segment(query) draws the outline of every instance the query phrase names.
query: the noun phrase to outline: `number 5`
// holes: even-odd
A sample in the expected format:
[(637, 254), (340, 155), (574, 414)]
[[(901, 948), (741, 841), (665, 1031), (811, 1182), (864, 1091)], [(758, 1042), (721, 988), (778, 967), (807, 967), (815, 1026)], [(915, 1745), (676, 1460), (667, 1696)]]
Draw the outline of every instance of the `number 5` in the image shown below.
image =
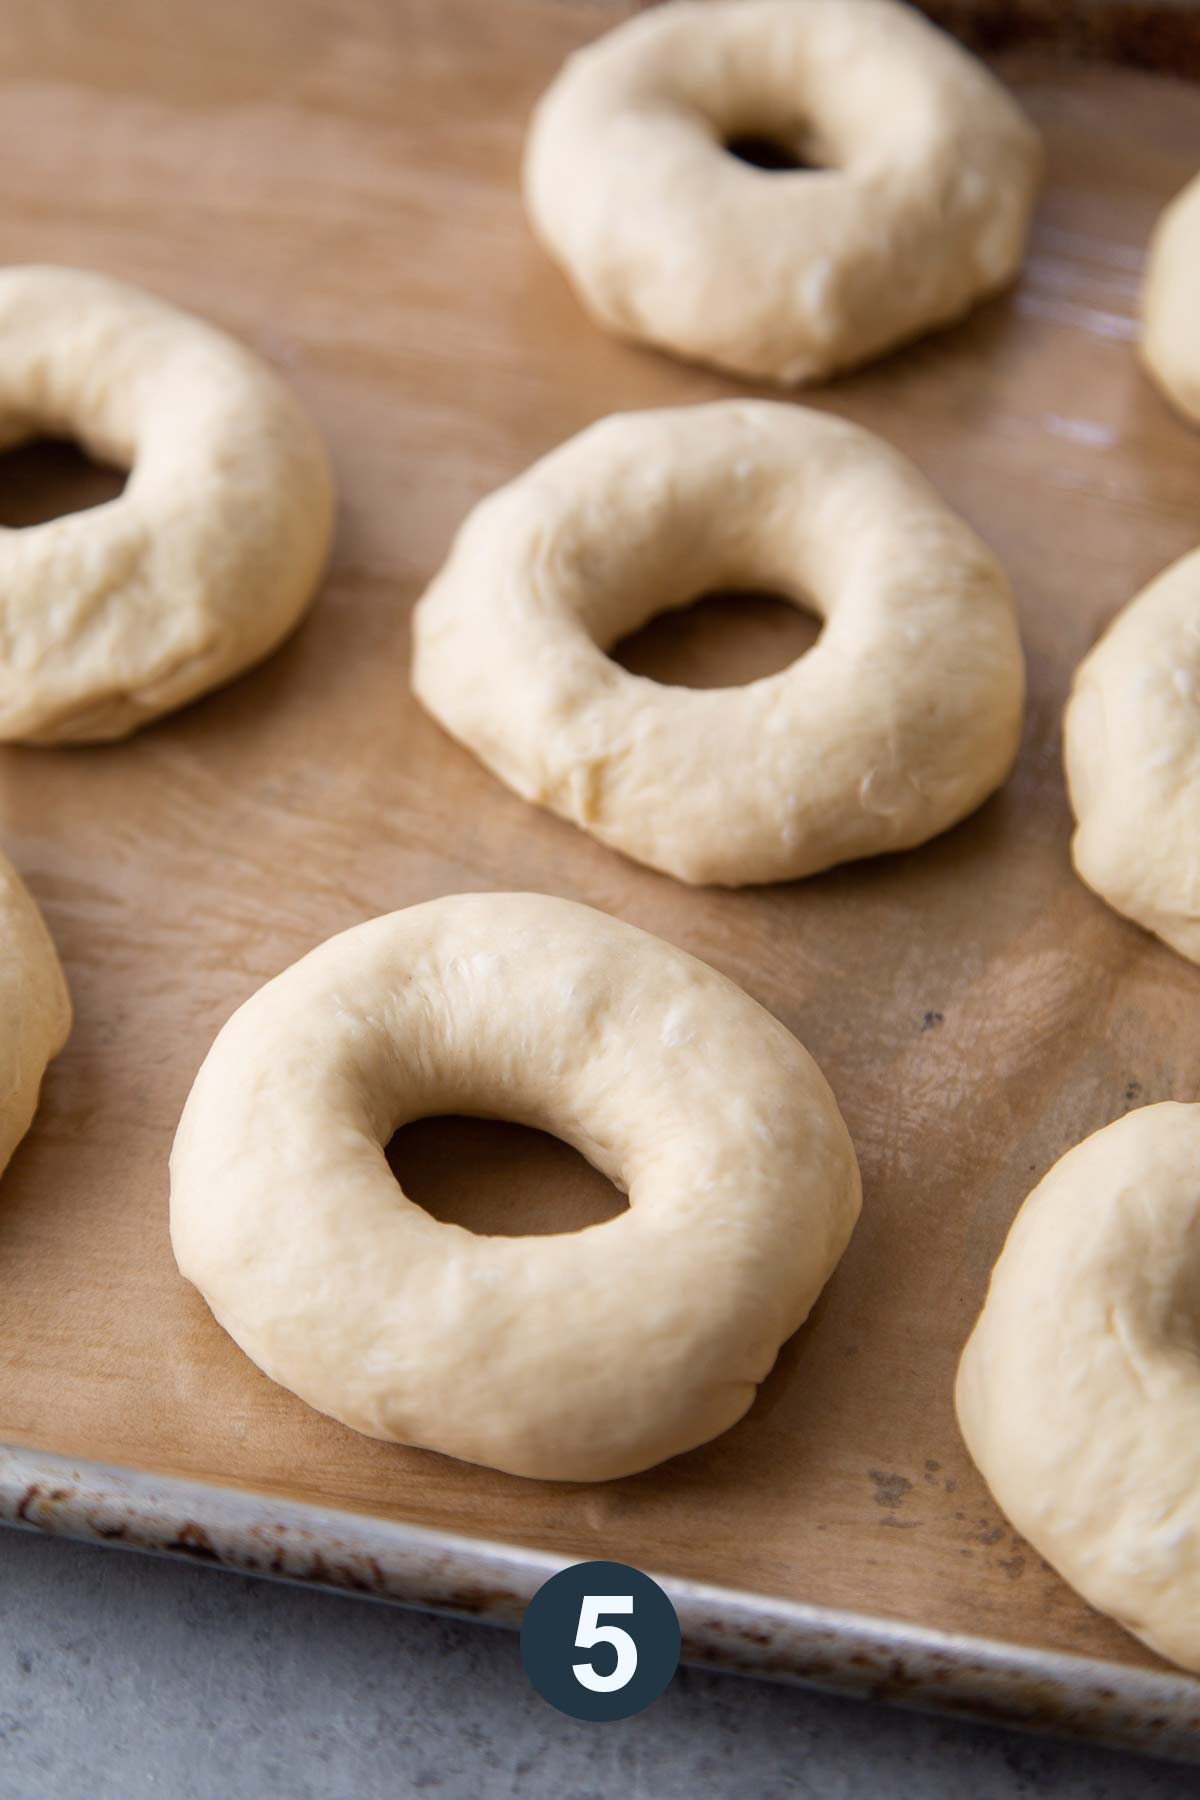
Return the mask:
[(572, 1665), (576, 1679), (586, 1688), (597, 1693), (613, 1692), (626, 1686), (633, 1677), (637, 1666), (637, 1647), (629, 1633), (619, 1626), (598, 1624), (601, 1614), (632, 1614), (634, 1605), (632, 1595), (588, 1595), (583, 1597), (575, 1647), (589, 1649), (599, 1644), (609, 1644), (616, 1650), (616, 1665), (608, 1675), (599, 1674), (590, 1662), (577, 1662)]

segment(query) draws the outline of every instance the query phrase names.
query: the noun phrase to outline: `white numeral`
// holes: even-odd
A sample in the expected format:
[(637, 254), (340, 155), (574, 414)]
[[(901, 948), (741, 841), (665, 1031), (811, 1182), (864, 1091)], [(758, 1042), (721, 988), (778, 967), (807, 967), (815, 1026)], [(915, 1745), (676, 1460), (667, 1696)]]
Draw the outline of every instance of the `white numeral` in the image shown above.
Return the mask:
[(588, 1595), (583, 1597), (575, 1647), (589, 1649), (599, 1644), (609, 1644), (616, 1650), (616, 1665), (610, 1674), (600, 1675), (589, 1662), (577, 1662), (572, 1665), (574, 1674), (581, 1685), (596, 1693), (613, 1692), (626, 1686), (633, 1677), (637, 1666), (637, 1647), (629, 1633), (620, 1627), (598, 1623), (602, 1614), (632, 1614), (634, 1604), (632, 1595)]

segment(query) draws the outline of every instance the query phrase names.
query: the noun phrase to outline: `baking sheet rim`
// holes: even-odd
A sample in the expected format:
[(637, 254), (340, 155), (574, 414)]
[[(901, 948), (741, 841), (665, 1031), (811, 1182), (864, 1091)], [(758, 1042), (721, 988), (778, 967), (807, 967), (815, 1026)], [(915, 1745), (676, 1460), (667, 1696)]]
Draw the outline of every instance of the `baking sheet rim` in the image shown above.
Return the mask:
[[(527, 1601), (546, 1578), (575, 1559), (257, 1491), (70, 1458), (24, 1446), (0, 1444), (0, 1523), (109, 1547), (130, 1549), (509, 1627), (518, 1627)], [(1188, 1762), (1200, 1762), (1200, 1681), (1181, 1672), (1116, 1663), (806, 1604), (658, 1574), (679, 1612), (687, 1663), (1031, 1730), (1051, 1731)]]

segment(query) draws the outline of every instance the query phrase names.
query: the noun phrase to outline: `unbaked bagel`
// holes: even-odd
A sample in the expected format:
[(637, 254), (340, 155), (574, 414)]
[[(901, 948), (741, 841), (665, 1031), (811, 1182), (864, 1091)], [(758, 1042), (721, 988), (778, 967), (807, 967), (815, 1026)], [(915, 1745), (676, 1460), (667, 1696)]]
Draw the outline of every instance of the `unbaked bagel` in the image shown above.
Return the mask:
[(1003, 1511), (1031, 1543), (1093, 1606), (1112, 1616), (1161, 1655), (1200, 1673), (1200, 1219), (1200, 1106), (1165, 1103), (1133, 1111), (1065, 1154), (1022, 1206), (992, 1275), (986, 1303), (963, 1355), (957, 1382), (957, 1410), (966, 1444)]
[(1142, 297), (1142, 328), (1140, 346), (1143, 361), (1168, 398), (1193, 421), (1200, 424), (1200, 176), (1195, 177), (1165, 210), (1154, 231)]
[(224, 334), (149, 295), (100, 275), (59, 267), (35, 266), (0, 269), (0, 449), (41, 433), (74, 438), (98, 459), (131, 469), (124, 493), (107, 504), (20, 530), (0, 529), (0, 740), (51, 743), (113, 739), (223, 682), (266, 655), (290, 631), (311, 599), (327, 553), (332, 523), (332, 480), (323, 446), (299, 403), (262, 362)]
[[(355, 1429), (533, 1477), (596, 1481), (633, 1472), (712, 1438), (743, 1416), (784, 1340), (800, 1326), (848, 1241), (861, 1201), (857, 1162), (834, 1100), (815, 1063), (781, 1024), (713, 969), (639, 930), (588, 908), (546, 896), (490, 893), (441, 899), (374, 920), (331, 939), (255, 994), (219, 1033), (186, 1103), (171, 1158), (171, 1230), (177, 1261), (229, 1333), (268, 1375)], [(400, 1191), (383, 1151), (402, 1122), (447, 1111), (498, 1117), (548, 1130), (571, 1144), (630, 1195), (628, 1211), (591, 1229), (545, 1237), (485, 1237), (434, 1219)]]
[[(519, 794), (560, 814), (631, 857), (688, 882), (734, 885), (798, 878), (845, 860), (916, 845), (964, 817), (1004, 780), (1016, 751), (1023, 710), (1023, 662), (1007, 580), (991, 555), (904, 458), (868, 431), (812, 410), (770, 402), (732, 401), (606, 418), (552, 453), (474, 509), (414, 616), (413, 688), (429, 712)], [(787, 669), (742, 687), (701, 691), (664, 686), (622, 670), (604, 652), (651, 616), (715, 589), (770, 590), (820, 613), (826, 624), (817, 645)]]
[(1123, 610), (1079, 667), (1065, 715), (1064, 742), (1069, 793), (1078, 824), (1071, 850), (1081, 878), (1113, 907), (1159, 936), (1184, 956), (1200, 963), (1200, 551), (1193, 551), (1162, 573)]
[(64, 1045), (71, 1023), (71, 1008), (67, 985), (50, 935), (36, 904), (10, 863), (0, 854), (0, 1173), (33, 1120), (45, 1067)]
[[(535, 231), (597, 321), (616, 332), (742, 374), (789, 384), (817, 379), (958, 317), (982, 296), (1008, 283), (1019, 267), (1042, 160), (1038, 136), (1008, 95), (977, 61), (910, 9), (886, 0), (678, 0), (627, 22), (570, 58), (534, 113), (523, 169), (526, 202)], [(820, 167), (768, 172), (736, 159), (724, 146), (747, 135), (773, 138)]]

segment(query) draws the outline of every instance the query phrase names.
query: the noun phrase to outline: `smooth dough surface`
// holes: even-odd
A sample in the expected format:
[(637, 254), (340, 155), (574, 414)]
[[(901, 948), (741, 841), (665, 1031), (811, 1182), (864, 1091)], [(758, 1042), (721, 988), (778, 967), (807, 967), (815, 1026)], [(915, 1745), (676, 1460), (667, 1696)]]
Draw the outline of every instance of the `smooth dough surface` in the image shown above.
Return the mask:
[(0, 1173), (32, 1122), (45, 1067), (64, 1045), (71, 1025), (71, 1008), (67, 985), (50, 934), (36, 904), (11, 864), (0, 854)]
[(0, 269), (0, 449), (41, 434), (75, 439), (95, 458), (130, 470), (124, 492), (109, 503), (22, 529), (0, 529), (0, 741), (55, 743), (115, 739), (221, 683), (265, 656), (293, 628), (312, 597), (329, 547), (333, 515), (333, 483), (323, 445), (298, 401), (263, 362), (223, 333), (144, 292), (100, 275), (61, 267), (33, 266)]
[(1081, 878), (1118, 911), (1154, 932), (1184, 956), (1200, 963), (1200, 551), (1194, 551), (1167, 569), (1124, 609), (1077, 670), (1065, 716), (1064, 743), (1069, 792), (1077, 823), (1071, 851)]
[(1033, 1191), (1016, 1219), (993, 1273), (985, 1307), (962, 1357), (956, 1394), (959, 1423), (971, 1454), (1009, 1519), (1078, 1592), (1165, 1657), (1200, 1673), (1200, 1368), (1197, 1296), (1200, 1273), (1200, 1105), (1165, 1103), (1133, 1111), (1068, 1152)]
[(1167, 206), (1154, 231), (1142, 297), (1142, 327), (1140, 346), (1143, 361), (1168, 398), (1192, 420), (1200, 425), (1200, 174)]
[[(414, 615), (413, 689), (441, 724), (523, 797), (551, 809), (633, 858), (688, 882), (734, 885), (799, 878), (845, 860), (916, 845), (963, 818), (1004, 780), (1016, 753), (1023, 712), (1024, 664), (1007, 580), (993, 557), (908, 461), (868, 431), (824, 414), (779, 402), (731, 401), (609, 417), (585, 431), (474, 508)], [(816, 646), (786, 669), (744, 686), (700, 691), (662, 685), (625, 671), (604, 652), (655, 614), (728, 589), (774, 592), (820, 614), (825, 626)]]
[[(716, 971), (650, 935), (589, 908), (543, 895), (490, 893), (440, 899), (374, 920), (331, 939), (259, 991), (220, 1032), (187, 1100), (171, 1158), (171, 1230), (177, 1261), (229, 1333), (268, 1375), (355, 1429), (532, 1477), (597, 1481), (633, 1472), (708, 1440), (742, 1417), (783, 1342), (803, 1321), (846, 1245), (861, 1204), (857, 1160), (834, 1100), (813, 1060), (779, 1022)], [(420, 1116), (460, 1112), (521, 1122), (564, 1138), (629, 1195), (628, 1211), (588, 1230), (541, 1237), (489, 1237), (438, 1221), (402, 1194), (383, 1151), (398, 1126)]]
[[(1041, 167), (1040, 140), (1013, 100), (975, 59), (908, 7), (880, 0), (678, 0), (621, 25), (570, 58), (534, 113), (523, 166), (526, 203), (535, 231), (596, 320), (613, 331), (743, 375), (791, 384), (820, 378), (960, 316), (979, 298), (1009, 282), (1019, 267)], [(820, 167), (766, 172), (731, 155), (723, 145), (744, 136), (774, 139)]]

